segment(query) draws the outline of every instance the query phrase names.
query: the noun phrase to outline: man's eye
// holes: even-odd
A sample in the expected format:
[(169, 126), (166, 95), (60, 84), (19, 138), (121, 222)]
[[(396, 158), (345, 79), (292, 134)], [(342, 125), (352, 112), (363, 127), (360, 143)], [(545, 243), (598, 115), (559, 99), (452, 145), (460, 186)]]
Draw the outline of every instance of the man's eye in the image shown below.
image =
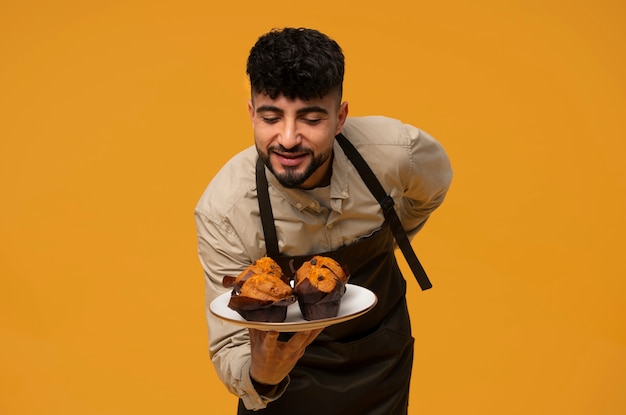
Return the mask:
[(303, 119), (305, 123), (312, 125), (313, 125), (317, 124), (321, 122), (321, 119), (316, 119), (306, 118), (304, 119)]
[(275, 123), (279, 121), (279, 118), (277, 117), (262, 117), (262, 120), (266, 123), (271, 124)]

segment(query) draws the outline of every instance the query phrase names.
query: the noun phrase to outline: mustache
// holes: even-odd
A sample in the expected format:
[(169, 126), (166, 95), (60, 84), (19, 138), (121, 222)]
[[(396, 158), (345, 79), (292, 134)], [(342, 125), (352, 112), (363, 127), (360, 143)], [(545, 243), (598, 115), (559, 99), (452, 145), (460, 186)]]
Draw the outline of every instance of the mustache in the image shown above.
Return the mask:
[(283, 146), (279, 144), (280, 145), (275, 145), (268, 148), (269, 151), (283, 153), (288, 153), (301, 154), (305, 153), (312, 154), (312, 150), (311, 150), (300, 145), (293, 147), (288, 149)]

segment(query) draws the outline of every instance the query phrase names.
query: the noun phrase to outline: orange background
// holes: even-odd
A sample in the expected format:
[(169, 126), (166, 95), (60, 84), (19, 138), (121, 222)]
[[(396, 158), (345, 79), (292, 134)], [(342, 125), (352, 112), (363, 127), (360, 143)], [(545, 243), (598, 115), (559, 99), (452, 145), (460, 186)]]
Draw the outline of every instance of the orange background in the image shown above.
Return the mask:
[(346, 96), (353, 115), (385, 114), (419, 126), (440, 139), (450, 153), (456, 176), (448, 199), (413, 243), (436, 287), (423, 294), (409, 275), (409, 297), (417, 343), (409, 414), (626, 414), (626, 268), (624, 254), (626, 183), (624, 118), (626, 114), (626, 7), (622, 1), (489, 1), (321, 2), (99, 1), (62, 1), (2, 1), (0, 13), (0, 414), (234, 414), (235, 401), (216, 378), (208, 358), (201, 269), (197, 260), (193, 208), (206, 184), (228, 158), (253, 142), (245, 108), (248, 91), (244, 70), (246, 55), (258, 36), (275, 26), (311, 26), (326, 32), (341, 44), (347, 56)]

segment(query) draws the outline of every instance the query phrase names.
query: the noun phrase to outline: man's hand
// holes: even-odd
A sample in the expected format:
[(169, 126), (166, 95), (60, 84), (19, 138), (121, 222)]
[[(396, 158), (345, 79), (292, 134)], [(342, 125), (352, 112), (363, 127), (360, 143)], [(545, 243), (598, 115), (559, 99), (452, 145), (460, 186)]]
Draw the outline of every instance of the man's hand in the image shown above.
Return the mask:
[(307, 331), (297, 332), (286, 342), (278, 340), (279, 333), (271, 331), (268, 332), (250, 328), (249, 332), (251, 347), (251, 360), (250, 375), (256, 382), (269, 385), (275, 385), (281, 382), (289, 373), (293, 368), (297, 362), (303, 355), (307, 346), (312, 342), (323, 329)]

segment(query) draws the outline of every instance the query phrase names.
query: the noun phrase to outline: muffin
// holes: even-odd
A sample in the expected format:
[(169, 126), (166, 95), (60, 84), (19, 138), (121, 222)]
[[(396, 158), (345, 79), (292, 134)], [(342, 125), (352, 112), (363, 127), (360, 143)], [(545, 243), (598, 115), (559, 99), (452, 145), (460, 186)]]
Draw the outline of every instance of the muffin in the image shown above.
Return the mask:
[(282, 322), (286, 319), (287, 307), (295, 302), (296, 298), (289, 283), (289, 279), (285, 277), (280, 267), (270, 257), (264, 257), (254, 262), (236, 277), (224, 277), (222, 284), (228, 288), (233, 287), (228, 307), (236, 311), (245, 319), (249, 321), (268, 322)]
[(297, 271), (295, 275), (295, 286), (294, 291), (298, 300), (299, 307), (305, 320), (316, 320), (335, 317), (338, 315), (341, 301), (346, 289), (346, 284), (349, 278), (347, 270), (330, 257), (314, 256), (312, 259), (304, 263)]

